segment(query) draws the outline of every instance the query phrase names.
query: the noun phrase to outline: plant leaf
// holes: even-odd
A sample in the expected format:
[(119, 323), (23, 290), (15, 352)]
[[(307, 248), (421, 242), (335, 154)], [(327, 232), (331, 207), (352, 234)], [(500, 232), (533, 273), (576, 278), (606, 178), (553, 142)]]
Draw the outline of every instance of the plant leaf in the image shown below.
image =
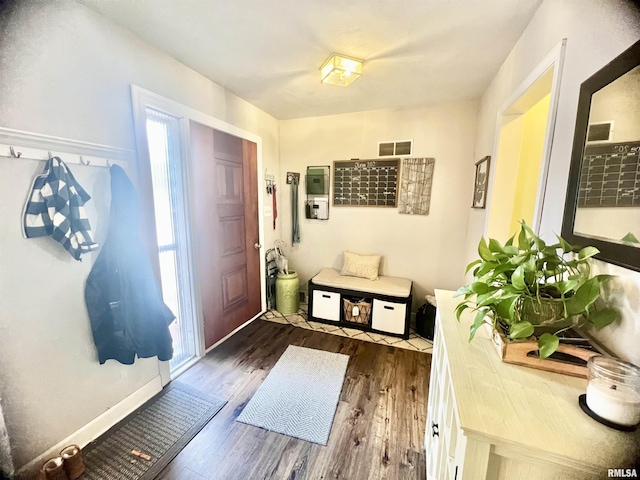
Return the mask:
[(520, 250), (528, 250), (529, 248), (529, 243), (527, 237), (526, 232), (524, 228), (521, 228), (521, 229), (518, 235), (518, 245)]
[(473, 293), (480, 294), (484, 294), (488, 292), (489, 291), (489, 287), (486, 283), (477, 281), (478, 282), (474, 282), (470, 285), (470, 289)]
[(504, 263), (506, 264), (501, 264), (496, 267), (494, 272), (496, 275), (502, 273), (515, 270), (515, 266), (509, 263)]
[(503, 253), (503, 248), (502, 246), (496, 239), (490, 238), (489, 243), (489, 248), (491, 252), (496, 253)]
[(513, 245), (514, 237), (515, 239), (515, 234), (509, 238), (505, 244), (505, 247), (511, 246)]
[(550, 246), (546, 246), (542, 251), (545, 256), (550, 260), (554, 260), (559, 263), (559, 261), (557, 257), (557, 251), (558, 245), (552, 245)]
[(455, 292), (454, 297), (454, 298), (471, 292), (470, 286), (468, 285), (466, 285), (461, 287)]
[(580, 314), (588, 310), (591, 305), (598, 299), (600, 292), (600, 282), (597, 276), (589, 279), (577, 289), (575, 294), (566, 301), (567, 313), (570, 316)]
[(563, 295), (566, 294), (572, 290), (576, 289), (578, 288), (580, 284), (579, 280), (575, 279), (572, 280), (560, 281), (554, 284)]
[(519, 265), (525, 261), (529, 258), (529, 254), (525, 252), (525, 254), (518, 255), (511, 258), (509, 261), (512, 265)]
[(466, 267), (465, 274), (469, 272), (475, 265), (482, 263), (482, 259), (478, 259), (472, 262)]
[(487, 244), (484, 238), (481, 238), (480, 243), (479, 241), (478, 252), (480, 257), (484, 260), (488, 262), (497, 260), (493, 254), (487, 245)]
[(522, 228), (535, 243), (538, 249), (538, 250), (542, 251), (546, 247), (546, 243), (539, 237), (534, 233), (532, 229), (528, 226), (524, 220), (521, 221)]
[(478, 279), (479, 278), (483, 276), (498, 266), (500, 264), (493, 262), (483, 262), (479, 268), (475, 271), (475, 275)]
[(632, 232), (629, 232), (623, 236), (621, 240), (624, 244), (629, 245), (640, 243), (640, 242), (637, 238)]
[(598, 248), (591, 246), (590, 246), (582, 248), (578, 254), (578, 259), (581, 260), (585, 260), (592, 257), (596, 255), (601, 252), (597, 249)]
[(513, 320), (515, 315), (515, 305), (519, 295), (510, 294), (513, 295), (506, 299), (501, 301), (495, 306), (497, 315), (504, 319)]
[(511, 284), (507, 284), (502, 287), (502, 288), (504, 292), (517, 296), (519, 296), (523, 293), (521, 291), (516, 288)]
[(556, 351), (559, 345), (559, 338), (554, 334), (547, 333), (543, 333), (538, 340), (539, 354), (541, 358), (547, 358)]
[(612, 308), (604, 308), (604, 309), (597, 311), (592, 312), (588, 317), (588, 319), (598, 330), (604, 327), (609, 325), (615, 321), (619, 320), (620, 316), (618, 311)]
[(461, 303), (456, 307), (455, 312), (457, 320), (460, 321), (460, 317), (463, 311), (471, 307), (466, 303), (462, 302), (464, 303)]
[(558, 239), (559, 243), (559, 247), (563, 250), (563, 253), (568, 253), (572, 251), (573, 251), (573, 246), (561, 237), (557, 235), (556, 236)]
[(522, 322), (518, 322), (511, 325), (509, 331), (509, 337), (513, 339), (517, 339), (526, 338), (534, 334), (534, 328), (532, 324), (526, 320)]
[(524, 281), (524, 274), (525, 274), (523, 265), (521, 265), (516, 268), (511, 278), (512, 285), (517, 289), (521, 291), (526, 289), (526, 285)]
[(487, 292), (476, 297), (476, 303), (477, 307), (484, 307), (490, 305), (495, 305), (500, 299), (500, 295), (496, 296), (497, 289), (493, 288)]
[(474, 322), (470, 329), (470, 333), (469, 340), (470, 342), (474, 337), (476, 332), (480, 327), (484, 321), (485, 315), (486, 317), (486, 312), (483, 310), (479, 310), (475, 317)]
[(520, 250), (516, 247), (512, 245), (505, 245), (503, 249), (504, 253), (509, 256), (513, 256), (518, 255), (519, 251)]

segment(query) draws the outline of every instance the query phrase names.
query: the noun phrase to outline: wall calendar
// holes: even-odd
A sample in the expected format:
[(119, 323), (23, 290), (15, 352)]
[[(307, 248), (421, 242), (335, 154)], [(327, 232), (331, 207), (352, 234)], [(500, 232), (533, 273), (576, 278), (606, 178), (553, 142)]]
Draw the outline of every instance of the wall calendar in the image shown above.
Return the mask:
[(398, 176), (400, 168), (400, 159), (391, 159), (363, 160), (356, 159), (348, 161), (335, 161), (333, 172), (333, 206), (354, 206), (397, 207), (397, 192)]

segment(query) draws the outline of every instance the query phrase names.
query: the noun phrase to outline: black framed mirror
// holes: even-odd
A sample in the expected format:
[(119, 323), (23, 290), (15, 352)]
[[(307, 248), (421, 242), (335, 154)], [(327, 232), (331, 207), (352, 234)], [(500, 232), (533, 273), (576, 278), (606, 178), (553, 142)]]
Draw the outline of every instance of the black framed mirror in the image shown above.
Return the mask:
[(640, 271), (640, 40), (581, 84), (575, 132), (562, 229), (562, 237), (573, 244), (596, 246), (600, 251), (597, 259)]

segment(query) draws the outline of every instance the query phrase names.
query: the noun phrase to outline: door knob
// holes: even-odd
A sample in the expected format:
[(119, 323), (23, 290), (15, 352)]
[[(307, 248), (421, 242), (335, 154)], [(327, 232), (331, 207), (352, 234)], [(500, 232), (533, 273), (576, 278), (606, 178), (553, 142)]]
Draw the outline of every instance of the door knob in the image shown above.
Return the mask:
[(263, 247), (258, 243), (255, 243), (254, 246), (255, 249), (258, 250)]

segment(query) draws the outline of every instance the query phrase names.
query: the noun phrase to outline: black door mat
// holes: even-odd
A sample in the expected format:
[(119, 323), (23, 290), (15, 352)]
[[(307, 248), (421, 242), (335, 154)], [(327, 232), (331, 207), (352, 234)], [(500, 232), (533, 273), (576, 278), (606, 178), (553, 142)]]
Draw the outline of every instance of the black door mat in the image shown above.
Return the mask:
[[(83, 449), (85, 472), (80, 478), (84, 480), (152, 480), (222, 408), (227, 402), (214, 396), (199, 391), (179, 382), (173, 381), (162, 391)], [(149, 461), (133, 455), (131, 450), (136, 450), (151, 457)]]

